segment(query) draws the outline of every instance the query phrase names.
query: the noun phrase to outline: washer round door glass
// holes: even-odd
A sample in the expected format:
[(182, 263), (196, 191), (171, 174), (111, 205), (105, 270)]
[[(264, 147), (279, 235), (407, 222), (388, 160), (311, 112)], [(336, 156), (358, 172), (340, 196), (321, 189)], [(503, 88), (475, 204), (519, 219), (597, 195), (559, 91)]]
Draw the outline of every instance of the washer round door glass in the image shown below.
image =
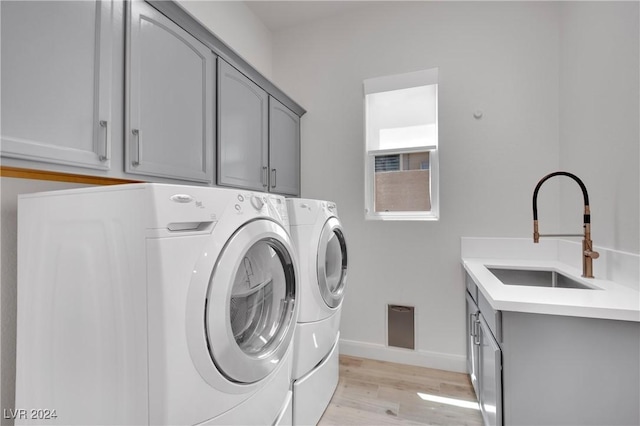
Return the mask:
[(286, 300), (286, 278), (281, 256), (278, 254), (279, 248), (273, 241), (265, 240), (260, 240), (252, 246), (243, 257), (234, 279), (230, 302), (230, 321), (234, 339), (242, 351), (250, 355), (261, 354), (273, 340), (281, 326), (282, 306), (281, 301)]
[(317, 268), (319, 289), (324, 301), (329, 307), (334, 308), (338, 306), (342, 300), (347, 274), (347, 254), (346, 243), (340, 222), (337, 218), (333, 217), (326, 221), (320, 236), (318, 248)]
[(286, 351), (292, 338), (295, 301), (295, 272), (288, 235), (280, 226), (270, 221), (260, 220), (252, 222), (239, 230), (228, 242), (218, 260), (210, 282), (207, 304), (206, 325), (211, 358), (221, 372), (230, 380), (242, 383), (252, 383), (262, 379), (274, 370)]

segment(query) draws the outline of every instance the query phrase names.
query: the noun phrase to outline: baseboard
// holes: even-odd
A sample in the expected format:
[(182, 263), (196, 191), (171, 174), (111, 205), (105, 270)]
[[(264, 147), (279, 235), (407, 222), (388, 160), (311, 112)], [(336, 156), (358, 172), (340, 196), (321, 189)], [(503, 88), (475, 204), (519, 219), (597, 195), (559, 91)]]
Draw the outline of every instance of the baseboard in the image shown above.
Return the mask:
[(449, 371), (460, 372), (466, 372), (466, 358), (463, 356), (426, 351), (411, 350), (389, 347), (384, 345), (341, 339), (339, 349), (340, 354), (385, 361), (418, 366)]

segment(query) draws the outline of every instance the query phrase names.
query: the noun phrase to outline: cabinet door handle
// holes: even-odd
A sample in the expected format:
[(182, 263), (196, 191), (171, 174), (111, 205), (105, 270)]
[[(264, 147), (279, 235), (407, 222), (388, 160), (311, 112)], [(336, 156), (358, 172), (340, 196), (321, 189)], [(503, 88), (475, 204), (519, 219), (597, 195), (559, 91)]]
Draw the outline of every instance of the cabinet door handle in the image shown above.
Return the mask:
[[(135, 145), (133, 151), (132, 161), (131, 162), (133, 166), (138, 166), (140, 163), (140, 134), (139, 129), (132, 129), (131, 132), (134, 137), (135, 135)], [(132, 137), (132, 141), (133, 143), (133, 139)]]
[(101, 150), (99, 156), (100, 161), (104, 162), (110, 159), (110, 146), (108, 136), (108, 122), (105, 120), (100, 120), (99, 123), (100, 128), (103, 129), (103, 137), (101, 145)]
[(261, 174), (262, 182), (262, 186), (265, 188), (269, 187), (268, 186), (268, 168), (267, 166), (263, 166), (262, 169), (262, 176)]
[(480, 345), (480, 338), (478, 330), (478, 325), (480, 325), (480, 320), (479, 318), (474, 321), (475, 326), (474, 339), (474, 344), (478, 346)]
[(476, 315), (475, 313), (471, 313), (470, 315), (469, 313), (469, 323), (468, 323), (470, 335), (471, 337), (475, 337), (475, 319), (474, 319)]
[(271, 171), (272, 172), (273, 182), (271, 187), (274, 188), (276, 188), (276, 185), (277, 171), (274, 167)]

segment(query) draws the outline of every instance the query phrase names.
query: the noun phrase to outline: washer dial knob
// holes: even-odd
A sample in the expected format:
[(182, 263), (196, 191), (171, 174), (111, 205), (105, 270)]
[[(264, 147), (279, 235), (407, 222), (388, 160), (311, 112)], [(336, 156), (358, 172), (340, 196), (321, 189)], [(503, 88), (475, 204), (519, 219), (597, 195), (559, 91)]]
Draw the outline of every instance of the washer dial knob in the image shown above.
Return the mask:
[(251, 199), (251, 203), (254, 207), (257, 210), (261, 210), (264, 205), (264, 201), (260, 197), (256, 196), (253, 196)]

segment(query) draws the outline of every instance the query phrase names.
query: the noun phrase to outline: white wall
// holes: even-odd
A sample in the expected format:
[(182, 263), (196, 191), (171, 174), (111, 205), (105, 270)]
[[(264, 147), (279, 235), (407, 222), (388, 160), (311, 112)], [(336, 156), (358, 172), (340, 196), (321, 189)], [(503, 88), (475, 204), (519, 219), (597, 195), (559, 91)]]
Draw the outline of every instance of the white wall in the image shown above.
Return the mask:
[[(559, 167), (559, 51), (558, 4), (543, 2), (374, 2), (370, 7), (274, 34), (274, 80), (309, 111), (302, 119), (302, 196), (336, 201), (347, 233), (350, 263), (348, 288), (342, 314), (342, 352), (458, 370), (464, 369), (464, 288), (459, 249), (461, 236), (529, 236), (532, 232), (531, 194), (538, 178)], [(363, 96), (362, 81), (368, 78), (439, 67), (440, 215), (440, 222), (368, 222), (364, 220)], [(388, 302), (417, 306), (417, 353), (385, 350), (385, 310)], [(559, 186), (551, 182), (539, 201), (550, 206), (548, 224), (557, 228)], [(485, 114), (480, 121), (472, 117), (477, 109)]]
[[(592, 216), (592, 236), (594, 243), (606, 247), (638, 254), (640, 250), (640, 121), (639, 98), (640, 94), (639, 29), (639, 2), (566, 2), (561, 5), (561, 17), (560, 134), (560, 167), (581, 177), (588, 189)], [(577, 185), (570, 181), (562, 185), (561, 226), (564, 231), (580, 231), (582, 219), (582, 197)]]
[(241, 1), (210, 1), (178, 0), (181, 6), (197, 19), (219, 38), (223, 41), (267, 78), (272, 79), (272, 35), (270, 31), (248, 7)]

